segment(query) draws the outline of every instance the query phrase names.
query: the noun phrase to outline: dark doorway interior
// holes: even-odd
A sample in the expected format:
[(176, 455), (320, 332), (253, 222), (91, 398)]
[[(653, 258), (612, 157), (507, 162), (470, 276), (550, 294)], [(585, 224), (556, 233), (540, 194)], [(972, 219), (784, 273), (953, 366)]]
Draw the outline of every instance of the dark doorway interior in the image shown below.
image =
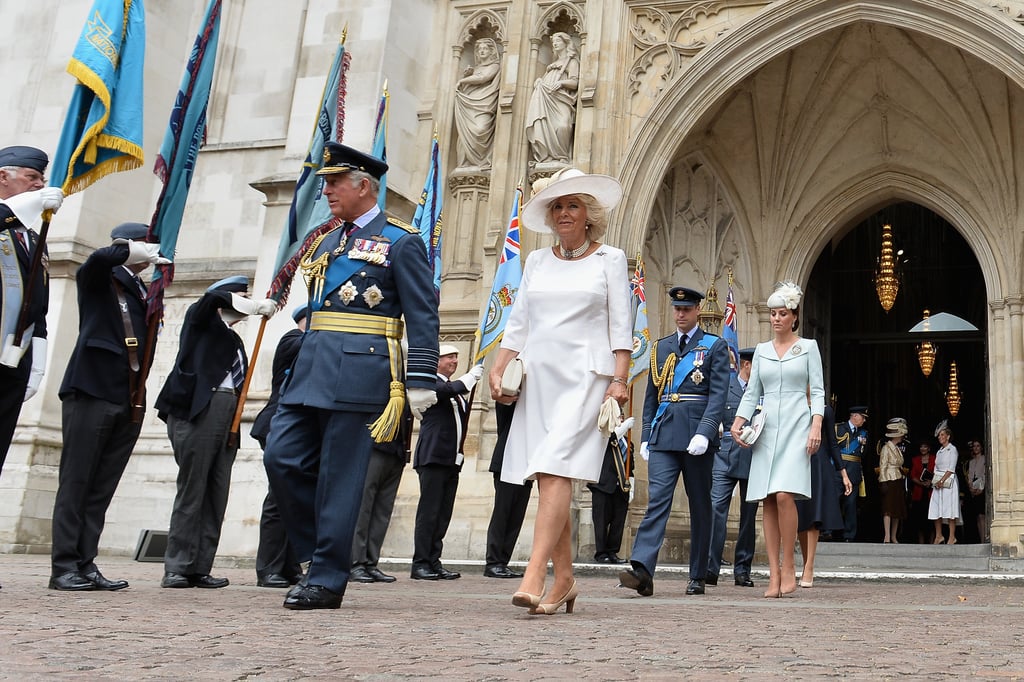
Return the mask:
[[(923, 206), (906, 202), (887, 205), (834, 239), (815, 265), (809, 281), (804, 333), (822, 340), (827, 393), (835, 396), (837, 419), (844, 419), (851, 404), (870, 405), (869, 429), (873, 443), (883, 436), (887, 419), (898, 416), (908, 419), (907, 456), (916, 452), (919, 441), (928, 439), (936, 450), (935, 427), (943, 419), (948, 419), (963, 461), (967, 460), (967, 440), (985, 440), (987, 432), (987, 405), (986, 292), (980, 266), (967, 242), (946, 220)], [(924, 310), (952, 313), (976, 326), (979, 331), (931, 335), (938, 351), (933, 372), (926, 378), (920, 369), (916, 347), (925, 337), (907, 331), (922, 319)], [(901, 282), (895, 303), (888, 313), (880, 305), (873, 281), (885, 223), (892, 226)], [(874, 446), (865, 465), (867, 496), (862, 502), (858, 541), (881, 541), (882, 526), (877, 506), (877, 483), (873, 475)], [(950, 416), (945, 397), (949, 382), (950, 363), (956, 360), (962, 400), (958, 415)], [(974, 524), (965, 520), (963, 541), (979, 541)]]

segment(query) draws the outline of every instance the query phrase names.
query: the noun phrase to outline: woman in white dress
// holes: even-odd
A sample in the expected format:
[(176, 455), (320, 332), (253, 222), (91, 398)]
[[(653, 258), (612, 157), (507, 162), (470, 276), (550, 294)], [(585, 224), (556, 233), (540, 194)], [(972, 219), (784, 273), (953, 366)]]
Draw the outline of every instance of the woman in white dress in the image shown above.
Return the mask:
[(743, 437), (744, 426), (753, 415), (758, 403), (763, 399), (764, 426), (753, 447), (747, 494), (748, 502), (764, 500), (763, 523), (770, 573), (769, 587), (764, 597), (779, 597), (797, 590), (794, 554), (798, 527), (797, 499), (809, 499), (811, 494), (810, 456), (817, 452), (821, 442), (821, 427), (824, 410), (823, 370), (816, 341), (796, 335), (802, 290), (793, 282), (779, 283), (767, 300), (774, 339), (756, 346), (750, 378), (731, 429), (734, 440), (743, 447), (749, 447)]
[[(932, 483), (933, 489), (929, 505), (928, 518), (934, 520), (935, 536), (932, 544), (956, 544), (956, 525), (960, 515), (959, 487), (956, 474), (956, 468), (958, 460), (958, 450), (951, 442), (951, 431), (943, 422), (936, 434), (941, 446), (936, 454)], [(949, 539), (944, 541), (942, 528), (943, 522), (949, 527)]]
[[(495, 363), (489, 375), (492, 399), (506, 403), (516, 399), (501, 395), (501, 379), (506, 366), (517, 357), (524, 363), (525, 375), (505, 449), (501, 480), (519, 485), (529, 478), (538, 482), (539, 502), (529, 563), (512, 603), (530, 609), (530, 613), (555, 613), (563, 603), (571, 613), (578, 592), (573, 574), (570, 511), (573, 478), (593, 483), (599, 479), (607, 438), (597, 429), (602, 403), (609, 397), (621, 404), (627, 400), (627, 379), (632, 343), (632, 323), (626, 256), (621, 250), (597, 242), (607, 229), (607, 214), (621, 200), (622, 188), (614, 178), (567, 169), (554, 176), (544, 189), (535, 185), (533, 199), (523, 208), (523, 223), (528, 229), (555, 234), (558, 244), (530, 253)], [(545, 582), (549, 558), (554, 566), (554, 583), (545, 594)]]

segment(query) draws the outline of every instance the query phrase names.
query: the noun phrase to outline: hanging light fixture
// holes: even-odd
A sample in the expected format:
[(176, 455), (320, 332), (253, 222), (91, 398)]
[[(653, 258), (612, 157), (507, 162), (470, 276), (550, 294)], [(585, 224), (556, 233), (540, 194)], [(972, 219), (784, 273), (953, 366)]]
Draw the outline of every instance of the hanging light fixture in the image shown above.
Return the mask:
[(883, 227), (881, 252), (878, 261), (878, 268), (875, 273), (875, 284), (878, 297), (883, 308), (887, 313), (893, 306), (899, 290), (900, 282), (896, 269), (892, 237), (892, 227), (886, 223)]
[[(923, 375), (927, 377), (931, 374), (936, 356), (937, 348), (931, 341), (924, 341), (916, 346), (919, 363)], [(924, 331), (930, 331), (930, 326), (929, 319), (930, 311), (926, 309), (924, 311)]]
[(718, 335), (721, 333), (721, 325), (724, 318), (724, 314), (718, 303), (718, 296), (716, 288), (712, 280), (698, 314), (698, 325), (707, 333)]
[(950, 365), (949, 387), (945, 395), (948, 409), (951, 416), (955, 417), (958, 413), (961, 405), (961, 401), (962, 397), (959, 388), (957, 368), (956, 362), (954, 361)]

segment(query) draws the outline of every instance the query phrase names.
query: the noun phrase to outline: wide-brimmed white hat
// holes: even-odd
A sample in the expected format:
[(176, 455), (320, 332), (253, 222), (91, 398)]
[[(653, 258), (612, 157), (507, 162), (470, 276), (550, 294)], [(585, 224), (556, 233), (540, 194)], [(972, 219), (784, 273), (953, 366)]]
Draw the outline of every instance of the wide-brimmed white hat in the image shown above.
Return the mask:
[(548, 178), (544, 178), (534, 183), (532, 199), (522, 208), (521, 221), (526, 228), (532, 231), (543, 233), (552, 233), (552, 228), (546, 224), (546, 214), (552, 201), (561, 196), (584, 194), (590, 195), (608, 211), (614, 209), (621, 200), (623, 193), (622, 187), (618, 180), (610, 176), (598, 174), (587, 174), (575, 168), (566, 168)]

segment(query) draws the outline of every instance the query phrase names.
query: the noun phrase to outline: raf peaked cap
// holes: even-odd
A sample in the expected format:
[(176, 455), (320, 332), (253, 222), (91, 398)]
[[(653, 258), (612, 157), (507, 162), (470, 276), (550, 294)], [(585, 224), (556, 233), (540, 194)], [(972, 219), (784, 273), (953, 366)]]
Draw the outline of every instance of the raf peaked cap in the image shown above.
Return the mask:
[(858, 405), (849, 407), (849, 414), (860, 414), (864, 416), (864, 417), (868, 417), (868, 407), (863, 405)]
[(149, 229), (146, 224), (130, 222), (126, 222), (115, 227), (111, 232), (111, 240), (124, 239), (136, 241), (141, 241), (146, 239)]
[(27, 146), (11, 146), (0, 149), (0, 167), (8, 166), (30, 168), (36, 170), (43, 174), (48, 164), (48, 157), (46, 153), (36, 148)]
[(685, 287), (678, 286), (670, 289), (669, 296), (673, 306), (698, 306), (705, 296), (701, 292)]
[(752, 361), (753, 358), (756, 351), (755, 347), (747, 347), (739, 350), (740, 359), (743, 360)]
[(246, 276), (242, 275), (234, 275), (222, 279), (214, 283), (208, 287), (207, 292), (211, 292), (215, 290), (219, 290), (234, 293), (245, 293), (248, 288), (248, 280)]
[(336, 142), (327, 142), (325, 146), (322, 166), (316, 175), (325, 175), (349, 172), (355, 170), (366, 172), (378, 180), (388, 171), (388, 164), (381, 159)]

